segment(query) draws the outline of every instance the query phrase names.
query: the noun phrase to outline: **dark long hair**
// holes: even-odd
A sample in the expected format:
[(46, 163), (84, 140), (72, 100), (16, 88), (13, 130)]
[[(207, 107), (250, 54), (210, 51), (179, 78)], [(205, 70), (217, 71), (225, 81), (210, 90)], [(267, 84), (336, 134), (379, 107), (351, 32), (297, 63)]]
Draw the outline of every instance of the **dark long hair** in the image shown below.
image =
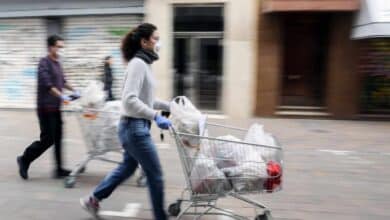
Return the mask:
[(131, 60), (135, 55), (138, 50), (142, 48), (141, 45), (141, 39), (144, 39), (149, 40), (153, 33), (158, 28), (154, 25), (149, 23), (143, 23), (136, 28), (131, 31), (123, 38), (121, 46), (121, 49), (123, 57), (126, 61), (127, 62)]

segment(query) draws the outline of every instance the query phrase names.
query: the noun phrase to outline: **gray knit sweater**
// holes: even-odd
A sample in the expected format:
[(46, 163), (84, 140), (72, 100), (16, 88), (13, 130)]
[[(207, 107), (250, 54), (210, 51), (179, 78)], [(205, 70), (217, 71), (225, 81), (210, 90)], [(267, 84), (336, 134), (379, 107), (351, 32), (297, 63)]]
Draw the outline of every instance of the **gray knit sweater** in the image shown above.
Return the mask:
[(157, 112), (154, 109), (169, 111), (169, 103), (157, 100), (155, 100), (154, 94), (155, 84), (156, 82), (151, 69), (151, 65), (148, 64), (139, 58), (136, 57), (130, 60), (125, 71), (125, 77), (122, 95), (122, 115), (135, 118), (141, 118), (151, 120), (153, 120)]

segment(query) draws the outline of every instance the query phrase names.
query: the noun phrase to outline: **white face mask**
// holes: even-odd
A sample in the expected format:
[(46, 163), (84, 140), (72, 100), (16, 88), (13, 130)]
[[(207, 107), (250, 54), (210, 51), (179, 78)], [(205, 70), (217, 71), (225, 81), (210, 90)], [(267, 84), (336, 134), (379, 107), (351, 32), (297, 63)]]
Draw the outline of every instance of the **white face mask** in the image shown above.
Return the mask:
[(60, 57), (64, 57), (65, 51), (65, 49), (63, 48), (59, 48), (57, 51), (57, 55)]
[(159, 52), (161, 49), (161, 45), (162, 47), (161, 42), (162, 41), (158, 41), (155, 45), (154, 47), (154, 51), (155, 53), (159, 53)]

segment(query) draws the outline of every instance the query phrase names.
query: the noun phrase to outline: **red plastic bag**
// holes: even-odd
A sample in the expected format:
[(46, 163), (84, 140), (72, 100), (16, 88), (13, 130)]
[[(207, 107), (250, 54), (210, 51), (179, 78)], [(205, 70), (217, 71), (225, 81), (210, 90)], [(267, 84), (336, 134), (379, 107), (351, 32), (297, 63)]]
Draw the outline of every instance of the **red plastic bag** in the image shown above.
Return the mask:
[(272, 192), (280, 188), (281, 187), (282, 179), (282, 167), (279, 163), (272, 161), (271, 161), (267, 163), (267, 172), (270, 177), (265, 181), (263, 186), (266, 191)]
[(282, 172), (282, 168), (280, 164), (276, 162), (273, 161), (269, 161), (267, 164), (267, 172), (269, 176), (274, 177), (281, 176)]

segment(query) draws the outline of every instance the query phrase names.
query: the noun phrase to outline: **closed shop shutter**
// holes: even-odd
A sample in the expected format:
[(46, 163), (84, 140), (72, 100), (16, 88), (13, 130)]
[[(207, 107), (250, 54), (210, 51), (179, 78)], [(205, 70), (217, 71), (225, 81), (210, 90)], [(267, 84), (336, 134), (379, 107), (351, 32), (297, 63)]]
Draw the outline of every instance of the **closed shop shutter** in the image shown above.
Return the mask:
[(36, 104), (36, 81), (37, 65), (40, 58), (46, 54), (46, 27), (44, 19), (36, 18), (16, 18), (12, 19), (0, 19), (0, 108), (35, 108)]
[(361, 109), (362, 113), (390, 114), (390, 38), (380, 38), (376, 39), (371, 39), (360, 41), (361, 49), (361, 53), (359, 67), (359, 71), (362, 77)]
[(131, 29), (142, 23), (143, 16), (139, 15), (115, 15), (109, 16), (105, 15), (103, 16), (91, 16), (69, 17), (64, 18), (64, 23), (65, 51), (65, 56), (63, 60), (63, 67), (68, 80), (71, 84), (77, 88), (83, 88), (92, 80), (101, 80), (103, 72), (103, 61), (106, 56), (112, 56), (114, 61), (113, 70), (114, 81), (113, 86), (114, 97), (119, 99), (122, 86), (124, 70), (126, 64), (123, 62), (120, 50), (120, 45), (122, 37)]

